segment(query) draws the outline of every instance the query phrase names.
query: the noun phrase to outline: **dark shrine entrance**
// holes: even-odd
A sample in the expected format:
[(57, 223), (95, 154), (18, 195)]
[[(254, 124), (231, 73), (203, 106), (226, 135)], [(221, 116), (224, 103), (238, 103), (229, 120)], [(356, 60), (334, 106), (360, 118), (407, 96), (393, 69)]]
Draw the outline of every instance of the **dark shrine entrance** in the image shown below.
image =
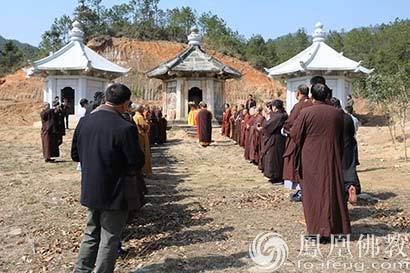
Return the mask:
[(68, 106), (68, 114), (72, 115), (73, 113), (74, 115), (75, 99), (75, 91), (73, 88), (69, 87), (66, 87), (61, 90), (61, 99), (62, 103), (65, 103), (65, 100), (67, 100)]
[(203, 94), (202, 90), (196, 87), (192, 87), (188, 92), (188, 102), (191, 103), (193, 102), (197, 107), (199, 104), (203, 99)]

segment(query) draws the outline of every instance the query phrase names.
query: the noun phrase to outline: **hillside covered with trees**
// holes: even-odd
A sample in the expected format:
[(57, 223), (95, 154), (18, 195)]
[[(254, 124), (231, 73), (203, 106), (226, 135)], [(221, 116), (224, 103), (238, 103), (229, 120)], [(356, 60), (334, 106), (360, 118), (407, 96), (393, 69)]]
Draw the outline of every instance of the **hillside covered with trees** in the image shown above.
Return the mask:
[[(303, 28), (284, 36), (266, 40), (260, 35), (255, 35), (247, 39), (238, 32), (234, 30), (220, 17), (210, 12), (199, 14), (190, 7), (185, 7), (163, 10), (158, 7), (159, 0), (131, 0), (125, 3), (107, 7), (102, 4), (102, 0), (78, 0), (78, 4), (73, 15), (64, 15), (55, 19), (49, 30), (43, 34), (38, 53), (34, 51), (38, 58), (48, 55), (50, 51), (55, 51), (68, 42), (68, 34), (74, 19), (79, 20), (85, 33), (85, 41), (101, 37), (118, 37), (131, 38), (143, 41), (164, 40), (184, 43), (191, 27), (195, 25), (199, 27), (203, 36), (204, 47), (247, 62), (254, 67), (262, 71), (264, 67), (271, 67), (288, 59), (307, 47), (311, 42), (311, 38)], [(363, 65), (370, 68), (375, 68), (376, 74), (393, 75), (404, 69), (408, 76), (410, 69), (410, 19), (397, 19), (393, 22), (374, 26), (357, 28), (349, 31), (329, 31), (326, 40), (328, 44), (348, 57), (357, 61), (362, 60)], [(14, 47), (9, 44), (1, 50), (0, 63), (4, 74), (9, 73), (24, 64), (23, 59), (34, 55), (28, 54), (20, 47)], [(364, 79), (355, 83), (355, 93), (360, 96), (366, 90)]]
[(11, 73), (15, 71), (19, 68), (27, 64), (27, 60), (30, 60), (39, 57), (39, 48), (14, 40), (9, 40), (1, 36), (0, 37), (0, 77), (6, 74)]

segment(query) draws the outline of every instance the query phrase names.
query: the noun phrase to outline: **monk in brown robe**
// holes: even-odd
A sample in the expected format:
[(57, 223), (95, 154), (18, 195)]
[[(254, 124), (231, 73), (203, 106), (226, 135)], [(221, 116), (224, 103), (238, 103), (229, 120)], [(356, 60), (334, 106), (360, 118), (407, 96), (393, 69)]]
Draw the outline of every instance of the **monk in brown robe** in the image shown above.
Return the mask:
[(197, 132), (199, 140), (200, 146), (205, 147), (209, 146), (212, 141), (212, 114), (211, 112), (207, 110), (207, 104), (204, 102), (199, 103), (200, 109), (196, 115)]
[(328, 95), (328, 87), (322, 84), (314, 84), (311, 89), (312, 99), (313, 105), (302, 110), (298, 118), (293, 125), (290, 134), (297, 147), (296, 158), (296, 164), (303, 195), (302, 201), (307, 228), (307, 240), (316, 240), (318, 234), (322, 242), (328, 242), (331, 235), (345, 235), (351, 233), (350, 221), (345, 196), (342, 168), (343, 146), (343, 116), (342, 112), (329, 105), (324, 103)]
[(158, 144), (163, 144), (166, 142), (167, 138), (167, 121), (165, 117), (163, 115), (161, 107), (158, 111), (157, 109), (158, 127)]
[(225, 136), (229, 137), (230, 133), (230, 125), (231, 109), (229, 104), (225, 104), (225, 109), (223, 115), (222, 123), (221, 134)]
[(46, 102), (43, 106), (43, 110), (40, 114), (42, 125), (41, 131), (41, 135), (43, 155), (45, 162), (52, 162), (56, 161), (51, 157), (59, 157), (59, 136), (57, 130), (56, 123), (55, 125), (56, 117), (55, 119), (54, 109), (50, 109), (50, 104)]
[(256, 116), (255, 117), (256, 110), (255, 108), (251, 108), (249, 111), (249, 118), (245, 125), (246, 126), (245, 141), (245, 147), (244, 156), (246, 160), (250, 160), (251, 138), (250, 135), (250, 131), (253, 126), (254, 126), (255, 122)]
[(255, 118), (253, 126), (250, 127), (249, 135), (250, 141), (249, 160), (253, 163), (257, 165), (259, 164), (261, 145), (261, 131), (257, 129), (262, 127), (262, 123), (263, 123), (265, 119), (262, 113), (263, 108), (260, 106), (256, 108)]
[(283, 155), (286, 137), (281, 132), (283, 126), (288, 117), (288, 116), (283, 106), (283, 101), (279, 100), (275, 100), (266, 106), (271, 110), (266, 115), (266, 119), (262, 127), (258, 128), (262, 133), (262, 142), (261, 159), (263, 174), (270, 182), (274, 183), (283, 182)]
[(241, 130), (240, 141), (239, 143), (241, 147), (245, 147), (246, 143), (247, 125), (249, 121), (250, 117), (250, 115), (247, 109), (244, 109), (243, 112), (243, 117), (241, 121)]
[(294, 167), (295, 151), (295, 144), (289, 135), (291, 129), (293, 125), (300, 113), (305, 104), (307, 103), (309, 91), (309, 86), (302, 84), (297, 87), (295, 94), (298, 101), (294, 106), (290, 113), (289, 117), (286, 121), (283, 128), (285, 133), (288, 135), (286, 141), (284, 156), (284, 168), (283, 172), (284, 184), (286, 188), (300, 190), (298, 183), (298, 178)]
[(238, 115), (238, 107), (235, 105), (232, 109), (232, 111), (231, 116), (229, 120), (230, 126), (230, 132), (229, 137), (233, 140), (235, 140), (236, 136), (236, 127), (235, 120)]
[(244, 117), (243, 113), (244, 105), (239, 105), (238, 109), (237, 114), (234, 120), (235, 126), (235, 130), (234, 137), (233, 139), (235, 143), (240, 145), (240, 141), (242, 132), (242, 121)]
[(150, 129), (150, 125), (148, 121), (144, 116), (144, 107), (141, 105), (137, 105), (135, 108), (136, 111), (134, 116), (133, 119), (138, 129), (138, 139), (140, 147), (145, 156), (145, 163), (142, 170), (144, 175), (148, 177), (152, 176), (152, 160), (150, 144), (149, 135)]

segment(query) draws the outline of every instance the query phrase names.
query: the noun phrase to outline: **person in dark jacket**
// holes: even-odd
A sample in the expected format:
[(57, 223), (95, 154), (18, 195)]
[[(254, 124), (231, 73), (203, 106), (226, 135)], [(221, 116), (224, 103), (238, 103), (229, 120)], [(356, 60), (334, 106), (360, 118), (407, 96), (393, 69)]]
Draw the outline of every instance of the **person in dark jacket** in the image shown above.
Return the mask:
[(90, 114), (90, 113), (102, 104), (106, 103), (105, 102), (105, 97), (104, 92), (101, 92), (99, 91), (94, 94), (94, 101), (93, 101), (89, 104), (88, 105), (86, 109), (85, 114), (86, 115)]
[(251, 108), (256, 107), (256, 101), (254, 99), (252, 94), (249, 94), (248, 98), (245, 105), (246, 109), (249, 111)]
[(127, 86), (116, 83), (108, 87), (105, 93), (106, 103), (100, 106), (90, 114), (83, 117), (79, 122), (73, 137), (71, 156), (74, 161), (81, 162), (82, 169), (81, 188), (81, 204), (88, 208), (88, 219), (83, 240), (80, 249), (74, 272), (79, 273), (92, 272), (94, 268), (96, 273), (112, 273), (114, 269), (120, 243), (121, 233), (126, 224), (128, 211), (138, 209), (143, 205), (143, 194), (135, 174), (144, 166), (144, 155), (138, 144), (138, 132), (136, 127), (121, 115), (128, 110), (131, 93)]

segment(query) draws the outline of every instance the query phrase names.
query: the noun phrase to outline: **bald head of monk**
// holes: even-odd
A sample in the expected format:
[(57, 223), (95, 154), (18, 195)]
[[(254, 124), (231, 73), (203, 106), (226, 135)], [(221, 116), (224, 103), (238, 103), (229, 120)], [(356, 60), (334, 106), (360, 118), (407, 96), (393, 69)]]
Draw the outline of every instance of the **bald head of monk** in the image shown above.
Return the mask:
[(50, 104), (48, 102), (44, 102), (46, 103), (43, 103), (43, 110), (49, 110), (50, 108)]
[(255, 107), (253, 107), (249, 109), (249, 113), (251, 116), (255, 115), (256, 110)]
[(205, 102), (201, 101), (199, 104), (200, 108), (202, 109), (206, 109), (207, 108), (207, 104)]
[(140, 113), (143, 114), (144, 110), (144, 106), (140, 104), (138, 104), (134, 105), (134, 107), (135, 111)]

